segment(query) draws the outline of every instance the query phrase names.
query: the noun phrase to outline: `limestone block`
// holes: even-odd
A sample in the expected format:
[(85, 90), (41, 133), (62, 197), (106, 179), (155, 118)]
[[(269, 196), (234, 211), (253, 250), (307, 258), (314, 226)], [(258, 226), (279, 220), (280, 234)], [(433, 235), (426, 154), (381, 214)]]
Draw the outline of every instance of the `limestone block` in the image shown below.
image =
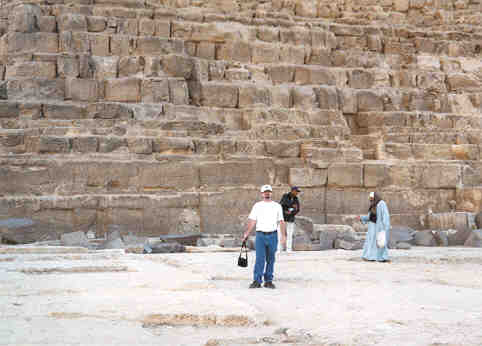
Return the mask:
[(70, 104), (49, 104), (43, 104), (43, 114), (45, 118), (50, 119), (85, 119), (87, 115), (86, 108), (78, 105)]
[(141, 103), (139, 104), (129, 104), (130, 108), (133, 112), (133, 118), (137, 120), (145, 121), (154, 120), (158, 120), (162, 117), (163, 111), (163, 104), (149, 104)]
[(296, 84), (302, 85), (311, 84), (334, 85), (336, 84), (336, 79), (334, 75), (330, 69), (321, 67), (310, 66), (308, 67), (304, 66), (300, 66), (295, 69), (295, 73), (294, 80)]
[(153, 150), (152, 139), (148, 138), (142, 138), (136, 137), (138, 138), (129, 138), (127, 141), (129, 150), (131, 153), (140, 154), (151, 154)]
[(306, 45), (311, 45), (311, 34), (309, 30), (304, 27), (300, 26), (294, 26), (287, 28), (281, 28), (280, 33), (280, 39), (282, 43), (301, 46)]
[(296, 64), (305, 64), (305, 58), (310, 55), (305, 46), (299, 46), (287, 45), (285, 44), (280, 46), (279, 55), (279, 61), (283, 63)]
[(251, 58), (252, 54), (251, 50), (251, 46), (249, 42), (245, 42), (240, 40), (234, 40), (220, 45), (216, 53), (216, 59), (218, 60), (233, 61), (237, 61), (245, 63), (251, 63)]
[(56, 78), (56, 67), (55, 63), (49, 62), (41, 62), (34, 61), (30, 62), (18, 62), (12, 65), (7, 65), (6, 68), (5, 78), (8, 79), (35, 78), (54, 79)]
[(329, 49), (325, 48), (313, 48), (310, 50), (310, 54), (307, 54), (306, 59), (306, 64), (315, 65), (327, 66), (327, 67), (332, 65), (331, 56), (331, 52)]
[(72, 139), (72, 151), (77, 152), (84, 153), (88, 153), (97, 152), (98, 148), (98, 138), (94, 137), (77, 137)]
[(110, 50), (113, 55), (118, 56), (128, 56), (134, 53), (135, 47), (136, 42), (134, 38), (130, 36), (124, 35), (112, 35), (110, 42)]
[(30, 165), (21, 169), (17, 166), (5, 165), (5, 164), (0, 167), (0, 174), (4, 178), (0, 180), (0, 193), (5, 194), (31, 194), (39, 191), (39, 187), (43, 185), (49, 184), (51, 180), (48, 167), (38, 165)]
[(59, 16), (57, 23), (59, 32), (68, 31), (75, 32), (73, 31), (86, 32), (87, 30), (87, 21), (85, 15), (65, 13)]
[(246, 81), (250, 79), (250, 73), (247, 69), (241, 68), (243, 69), (236, 69), (232, 68), (225, 71), (225, 78), (226, 80), (235, 81)]
[(182, 78), (186, 79), (190, 79), (192, 75), (194, 65), (193, 63), (193, 59), (189, 57), (181, 55), (170, 54), (162, 57), (162, 69), (168, 76)]
[(63, 100), (65, 96), (65, 82), (62, 80), (31, 79), (24, 79), (22, 80), (12, 80), (7, 82), (7, 87), (8, 99), (40, 99)]
[(168, 80), (169, 92), (169, 98), (170, 102), (176, 105), (180, 105), (189, 104), (189, 92), (187, 84), (184, 79), (177, 79), (171, 78)]
[(91, 54), (94, 56), (108, 56), (110, 53), (110, 38), (108, 35), (98, 34), (89, 34), (88, 39), (89, 39), (90, 47)]
[(164, 38), (154, 37), (145, 36), (145, 37), (137, 37), (136, 55), (157, 55), (176, 54), (180, 54), (184, 51), (184, 46), (183, 41), (177, 40), (173, 40)]
[(142, 81), (142, 102), (154, 103), (169, 102), (170, 100), (170, 96), (169, 83), (167, 79), (146, 79)]
[(226, 162), (222, 163), (212, 162), (201, 163), (199, 167), (200, 180), (200, 184), (212, 187), (217, 186), (235, 186), (248, 184), (251, 185), (261, 185), (265, 182), (269, 181), (270, 172), (273, 173), (274, 169), (273, 163), (269, 160), (251, 160), (253, 161)]
[(139, 35), (142, 36), (155, 36), (156, 28), (156, 23), (153, 19), (143, 18), (139, 20)]
[(295, 186), (309, 186), (307, 187), (316, 186), (322, 186), (326, 185), (327, 181), (327, 169), (299, 168), (290, 168), (289, 173), (289, 181), (290, 185)]
[(54, 16), (43, 16), (39, 18), (38, 19), (38, 24), (39, 30), (40, 32), (44, 32), (55, 33), (57, 30), (57, 26), (56, 17)]
[(120, 34), (132, 36), (138, 36), (138, 24), (137, 19), (122, 19), (117, 22), (117, 34)]
[(258, 26), (257, 29), (256, 36), (259, 40), (267, 42), (279, 42), (280, 38), (279, 33), (280, 32), (279, 28), (275, 27), (265, 26)]
[(131, 109), (125, 105), (116, 103), (93, 103), (88, 106), (88, 110), (89, 118), (112, 119), (125, 119), (125, 120), (133, 118), (133, 113)]
[(14, 32), (10, 32), (6, 34), (7, 46), (7, 50), (8, 54), (23, 53), (27, 52), (46, 53), (57, 53), (59, 48), (59, 42), (58, 35), (54, 33), (33, 32), (33, 33)]
[(265, 141), (265, 147), (266, 153), (271, 156), (278, 157), (300, 157), (300, 144), (296, 142), (290, 141)]
[(254, 64), (265, 64), (276, 63), (280, 61), (280, 49), (278, 45), (267, 43), (261, 42), (263, 43), (256, 43), (256, 42), (252, 44), (252, 53), (251, 62)]
[(369, 89), (373, 87), (375, 80), (374, 73), (370, 70), (360, 69), (356, 69), (349, 72), (349, 85), (351, 88), (360, 89)]
[(66, 153), (70, 151), (71, 144), (68, 138), (48, 136), (40, 136), (38, 151), (40, 153)]
[(78, 77), (80, 72), (79, 61), (75, 56), (61, 55), (57, 57), (57, 70), (60, 78), (76, 78)]
[(384, 107), (383, 106), (383, 101), (381, 96), (378, 92), (369, 90), (361, 90), (357, 92), (358, 108), (358, 112), (373, 111), (383, 111)]
[[(325, 206), (325, 213), (330, 214), (365, 214), (369, 207), (368, 203), (367, 192), (345, 188), (327, 188), (325, 193), (322, 198), (323, 198)], [(346, 221), (342, 222), (341, 220), (335, 221), (328, 215), (326, 222), (329, 223), (337, 223), (339, 224), (346, 223)], [(328, 176), (328, 184), (330, 180)]]
[(368, 188), (371, 187), (378, 188), (383, 186), (386, 184), (387, 174), (386, 170), (387, 164), (365, 164), (363, 168), (364, 186)]
[(118, 78), (118, 79), (105, 80), (105, 98), (107, 101), (122, 102), (139, 102), (140, 98), (141, 80), (137, 78)]
[(0, 118), (18, 118), (19, 116), (19, 104), (15, 102), (9, 101), (0, 101)]
[(8, 14), (8, 18), (10, 25), (9, 30), (18, 32), (29, 33), (36, 32), (40, 30), (38, 23), (39, 19), (42, 15), (42, 11), (39, 5), (31, 4), (19, 4), (12, 9)]
[(199, 187), (200, 180), (198, 167), (190, 162), (162, 162), (154, 164), (142, 164), (138, 165), (138, 173), (137, 184), (142, 191), (162, 191), (166, 189), (176, 191), (185, 191), (197, 188)]
[(105, 17), (95, 16), (86, 16), (87, 31), (92, 32), (102, 32), (106, 29), (107, 25), (107, 23)]
[(430, 165), (424, 169), (422, 177), (422, 185), (426, 188), (440, 189), (449, 188), (454, 188), (461, 184), (461, 167), (458, 165)]
[(115, 151), (120, 148), (125, 147), (127, 147), (127, 143), (126, 139), (117, 137), (102, 137), (100, 138), (99, 139), (99, 144), (98, 151), (102, 153), (109, 153)]
[(430, 91), (444, 92), (446, 91), (445, 80), (445, 74), (440, 72), (441, 73), (431, 72), (422, 72), (417, 75), (417, 87), (421, 89), (430, 89)]
[(295, 71), (295, 67), (290, 65), (274, 65), (276, 66), (271, 66), (267, 67), (267, 73), (269, 76), (270, 80), (272, 80), (274, 84), (290, 83), (294, 81)]
[(447, 76), (447, 80), (450, 90), (455, 91), (464, 91), (479, 90), (481, 86), (480, 87), (480, 82), (474, 75), (468, 74), (463, 74), (460, 73), (456, 74), (450, 74)]
[(431, 230), (426, 230), (422, 231), (419, 231), (415, 233), (414, 239), (415, 245), (422, 246), (436, 246), (437, 244), (435, 237)]
[(339, 109), (339, 103), (337, 89), (334, 87), (326, 86), (322, 86), (315, 89), (318, 96), (319, 107), (320, 109), (337, 110)]
[[(236, 188), (217, 193), (215, 192), (204, 192), (199, 194), (199, 206), (201, 222), (201, 227), (203, 233), (216, 234), (225, 234), (228, 229), (231, 234), (242, 234), (246, 221), (248, 215), (254, 203), (259, 196), (259, 186), (255, 189), (244, 189)], [(218, 213), (221, 209), (227, 211), (224, 213)], [(280, 196), (275, 200), (279, 200)]]
[(163, 154), (191, 154), (195, 151), (195, 147), (192, 139), (186, 138), (181, 138), (165, 137), (163, 138), (155, 138), (153, 141), (153, 151)]
[(266, 107), (271, 105), (270, 92), (269, 88), (265, 87), (256, 86), (251, 84), (244, 84), (239, 86), (239, 94), (238, 107), (241, 108), (262, 107)]
[(356, 94), (356, 89), (343, 88), (339, 90), (338, 96), (339, 98), (341, 107), (341, 111), (346, 114), (354, 114), (358, 112), (358, 104)]
[(341, 186), (348, 187), (350, 186), (359, 187), (363, 186), (363, 166), (359, 164), (352, 164), (334, 163), (328, 167), (328, 186)]
[(473, 247), (482, 247), (482, 229), (478, 229), (476, 230), (472, 230), (469, 236), (466, 241), (465, 240), (464, 246)]
[(118, 57), (91, 56), (91, 60), (94, 66), (94, 78), (97, 80), (103, 80), (117, 77), (117, 68), (118, 64), (120, 65)]
[(313, 87), (307, 86), (300, 86), (292, 88), (292, 92), (293, 105), (295, 108), (310, 109), (317, 108), (319, 105), (317, 101), (317, 97), (315, 91)]
[(66, 86), (66, 98), (72, 99), (74, 101), (81, 101), (96, 102), (99, 98), (100, 90), (99, 82), (95, 80), (89, 79), (85, 79), (74, 78), (65, 80)]
[(72, 54), (89, 54), (91, 46), (90, 44), (89, 35), (87, 32), (74, 32), (67, 31), (59, 33), (59, 48), (60, 52)]
[[(164, 76), (164, 72), (162, 71), (161, 64), (161, 58), (159, 57), (154, 57), (150, 56), (148, 57), (144, 57), (144, 61), (145, 65), (144, 70), (144, 77), (148, 78), (155, 77), (159, 77)], [(195, 71), (195, 68), (193, 68), (193, 71)]]
[(290, 108), (292, 107), (292, 89), (291, 87), (283, 86), (274, 86), (276, 87), (272, 87), (269, 89), (270, 95), (271, 105), (275, 107)]
[(227, 84), (215, 82), (206, 82), (200, 84), (200, 101), (203, 106), (214, 107), (218, 107), (233, 108), (237, 107), (238, 103), (238, 98), (239, 92), (237, 87), (231, 84)]
[[(36, 120), (42, 117), (42, 105), (39, 103), (26, 103), (22, 102), (19, 106), (19, 114), (21, 118)], [(0, 110), (2, 106), (2, 103), (0, 103)], [(0, 111), (0, 115), (2, 113), (1, 109)]]

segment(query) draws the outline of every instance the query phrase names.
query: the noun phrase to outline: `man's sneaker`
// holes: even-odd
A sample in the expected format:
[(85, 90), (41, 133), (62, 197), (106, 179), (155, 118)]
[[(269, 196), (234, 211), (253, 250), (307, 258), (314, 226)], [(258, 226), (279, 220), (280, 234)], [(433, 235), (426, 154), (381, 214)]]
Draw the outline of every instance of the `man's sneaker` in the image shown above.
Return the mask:
[(261, 284), (259, 282), (255, 281), (254, 281), (250, 284), (249, 288), (260, 288), (261, 286)]
[(264, 287), (267, 288), (275, 289), (277, 287), (270, 281), (264, 283)]

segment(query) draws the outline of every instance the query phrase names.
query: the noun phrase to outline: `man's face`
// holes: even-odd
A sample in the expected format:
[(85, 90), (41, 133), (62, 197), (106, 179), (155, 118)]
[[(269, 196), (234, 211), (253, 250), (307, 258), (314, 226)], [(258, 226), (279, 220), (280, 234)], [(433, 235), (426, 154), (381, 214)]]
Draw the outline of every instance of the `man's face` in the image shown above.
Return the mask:
[(369, 197), (369, 201), (371, 204), (374, 200), (374, 197)]
[(293, 190), (291, 191), (292, 195), (296, 197), (298, 193), (298, 191), (297, 190)]
[(264, 191), (262, 194), (264, 199), (266, 200), (270, 200), (271, 198), (272, 192), (268, 190), (269, 191)]

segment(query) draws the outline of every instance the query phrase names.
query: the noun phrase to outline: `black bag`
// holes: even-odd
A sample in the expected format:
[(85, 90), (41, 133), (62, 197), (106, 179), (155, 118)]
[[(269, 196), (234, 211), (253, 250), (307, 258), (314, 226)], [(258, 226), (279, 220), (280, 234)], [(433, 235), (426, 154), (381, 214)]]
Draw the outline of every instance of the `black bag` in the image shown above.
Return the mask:
[[(243, 241), (241, 248), (240, 254), (238, 258), (238, 266), (243, 267), (247, 267), (248, 265), (248, 252), (246, 244), (246, 241)], [(245, 256), (243, 258), (243, 248)]]

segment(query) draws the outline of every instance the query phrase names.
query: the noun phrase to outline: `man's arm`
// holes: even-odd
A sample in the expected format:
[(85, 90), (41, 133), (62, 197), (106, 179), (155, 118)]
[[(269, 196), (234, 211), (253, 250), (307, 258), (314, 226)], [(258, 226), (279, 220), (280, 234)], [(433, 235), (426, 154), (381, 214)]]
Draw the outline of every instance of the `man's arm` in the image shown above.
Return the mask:
[(285, 246), (286, 244), (287, 233), (286, 232), (286, 225), (285, 221), (280, 221), (281, 240), (282, 245)]
[(243, 241), (247, 240), (252, 230), (256, 224), (256, 221), (251, 219), (248, 219), (247, 229), (243, 237)]
[(299, 213), (300, 209), (300, 205), (299, 200), (296, 200), (295, 204), (296, 206), (295, 210), (293, 211), (293, 215), (295, 215)]

